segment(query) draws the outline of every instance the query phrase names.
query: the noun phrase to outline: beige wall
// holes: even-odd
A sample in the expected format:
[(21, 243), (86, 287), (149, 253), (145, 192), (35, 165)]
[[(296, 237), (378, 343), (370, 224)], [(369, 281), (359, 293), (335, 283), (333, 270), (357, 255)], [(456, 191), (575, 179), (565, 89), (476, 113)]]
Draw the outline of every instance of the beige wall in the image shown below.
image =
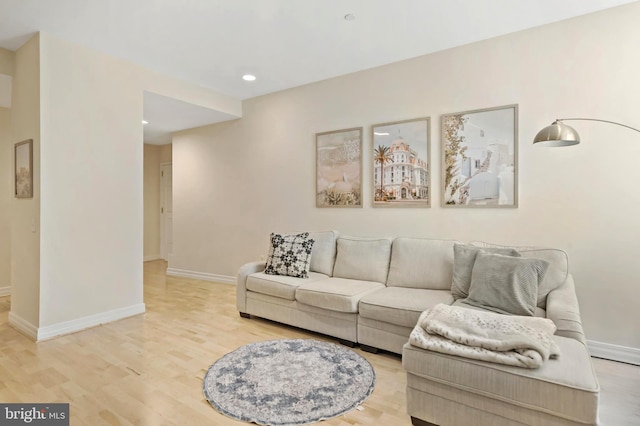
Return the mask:
[(73, 45), (42, 33), (41, 38), (42, 189), (41, 224), (40, 328), (120, 309), (138, 309), (142, 304), (141, 272), (142, 254), (142, 94), (137, 89), (135, 80), (126, 77), (131, 67), (106, 55)]
[(143, 238), (143, 135), (142, 130), (143, 94), (145, 90), (215, 109), (231, 115), (240, 115), (242, 108), (239, 101), (206, 89), (161, 75), (134, 64), (40, 33), (17, 51), (13, 97), (12, 122), (13, 137), (17, 140), (33, 138), (35, 143), (35, 196), (33, 200), (15, 200), (12, 204), (12, 310), (9, 317), (12, 324), (38, 339), (48, 338), (139, 313), (144, 311), (142, 284)]
[(161, 146), (148, 144), (144, 144), (144, 261), (160, 259), (160, 216), (159, 212), (160, 208), (160, 150)]
[(160, 245), (161, 241), (160, 234), (161, 218), (160, 211), (161, 203), (160, 194), (161, 179), (160, 168), (162, 163), (171, 163), (171, 144), (161, 145), (144, 144), (144, 261), (161, 259), (161, 250)]
[(46, 336), (67, 332), (66, 323), (77, 329), (86, 324), (94, 324), (143, 311), (142, 288), (142, 272), (144, 225), (142, 103), (145, 90), (215, 109), (231, 115), (241, 114), (242, 107), (240, 102), (206, 89), (161, 75), (129, 62), (43, 34), (41, 38), (42, 124), (43, 145), (42, 215), (40, 328), (45, 328)]
[(172, 161), (172, 144), (164, 144), (166, 145), (161, 145), (159, 146), (160, 150), (160, 163), (171, 163)]
[[(11, 280), (11, 241), (10, 218), (10, 207), (13, 196), (13, 141), (11, 131), (11, 110), (7, 108), (0, 108), (0, 295), (4, 294), (8, 294)], [(15, 67), (15, 52), (0, 48), (0, 74), (13, 76)]]
[(11, 111), (6, 108), (0, 108), (0, 296), (8, 294), (11, 281), (11, 249), (10, 204), (12, 199), (13, 167), (13, 146), (11, 132)]
[(15, 73), (13, 81), (11, 119), (13, 140), (18, 141), (33, 139), (33, 184), (34, 197), (30, 199), (11, 199), (11, 276), (12, 292), (10, 321), (22, 324), (34, 333), (39, 322), (40, 292), (39, 282), (40, 264), (40, 133), (40, 37), (36, 35), (15, 52)]
[[(640, 97), (640, 68), (638, 19), (640, 3), (634, 4), (458, 48), (245, 101), (243, 119), (178, 133), (173, 139), (174, 213), (174, 254), (168, 267), (207, 274), (234, 276), (240, 265), (265, 255), (267, 236), (271, 231), (336, 229), (346, 234), (427, 237), (560, 247), (568, 251), (577, 286), (587, 337), (593, 341), (640, 348), (640, 295), (636, 277), (640, 276), (640, 241), (638, 237), (640, 210), (639, 180), (640, 134), (602, 123), (574, 122), (584, 141), (581, 145), (560, 149), (533, 147), (531, 142), (536, 132), (557, 117), (584, 116), (615, 120), (640, 127), (637, 104)], [(447, 209), (440, 207), (440, 118), (442, 114), (519, 103), (519, 195), (519, 209)], [(370, 124), (424, 116), (432, 116), (432, 209), (372, 209)], [(315, 209), (315, 133), (364, 125), (364, 207), (360, 209)]]
[(15, 63), (15, 52), (2, 48), (0, 48), (0, 74), (12, 76), (14, 75)]

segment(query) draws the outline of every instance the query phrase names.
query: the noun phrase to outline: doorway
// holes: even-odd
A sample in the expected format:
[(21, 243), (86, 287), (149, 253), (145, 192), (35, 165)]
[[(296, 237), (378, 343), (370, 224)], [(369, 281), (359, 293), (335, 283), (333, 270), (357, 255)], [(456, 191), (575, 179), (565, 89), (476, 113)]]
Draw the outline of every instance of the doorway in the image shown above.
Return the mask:
[(168, 262), (173, 250), (172, 211), (173, 210), (172, 195), (172, 163), (161, 163), (161, 170), (160, 195), (161, 212), (160, 219), (160, 240), (161, 258)]

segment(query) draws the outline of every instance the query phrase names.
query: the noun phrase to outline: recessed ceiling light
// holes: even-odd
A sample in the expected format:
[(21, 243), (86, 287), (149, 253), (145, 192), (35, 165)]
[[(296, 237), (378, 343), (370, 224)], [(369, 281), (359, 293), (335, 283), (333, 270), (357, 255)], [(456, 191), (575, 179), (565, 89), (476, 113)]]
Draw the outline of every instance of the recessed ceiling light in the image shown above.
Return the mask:
[(256, 76), (251, 74), (246, 74), (242, 76), (242, 79), (246, 81), (254, 81), (256, 80)]
[(149, 122), (145, 120), (142, 120), (142, 124), (144, 125), (149, 124)]
[(355, 15), (351, 13), (349, 13), (345, 15), (344, 18), (346, 21), (354, 21), (355, 19)]
[(374, 135), (381, 136), (386, 136), (390, 134), (387, 132), (374, 132)]

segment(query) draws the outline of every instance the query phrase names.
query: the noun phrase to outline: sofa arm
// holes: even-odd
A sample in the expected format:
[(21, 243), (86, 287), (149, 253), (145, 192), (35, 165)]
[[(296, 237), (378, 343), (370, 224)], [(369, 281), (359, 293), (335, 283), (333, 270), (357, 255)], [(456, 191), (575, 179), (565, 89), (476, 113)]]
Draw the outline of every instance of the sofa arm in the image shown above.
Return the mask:
[(236, 292), (236, 303), (238, 311), (242, 313), (246, 313), (246, 283), (247, 277), (251, 274), (263, 271), (266, 266), (266, 261), (257, 261), (245, 264), (241, 266), (237, 273)]
[(576, 292), (573, 277), (568, 275), (567, 280), (559, 287), (551, 291), (548, 295), (546, 301), (546, 316), (554, 322), (557, 328), (556, 335), (575, 339), (586, 345), (586, 339), (584, 335)]

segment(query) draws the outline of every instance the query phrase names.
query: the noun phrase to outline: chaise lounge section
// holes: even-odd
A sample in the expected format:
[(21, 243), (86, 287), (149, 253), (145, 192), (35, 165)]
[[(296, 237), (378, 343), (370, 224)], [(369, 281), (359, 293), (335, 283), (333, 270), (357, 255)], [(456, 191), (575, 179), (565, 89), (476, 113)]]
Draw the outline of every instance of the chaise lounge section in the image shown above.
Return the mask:
[(547, 360), (539, 369), (528, 369), (469, 359), (421, 349), (408, 343), (404, 345), (402, 362), (407, 374), (407, 410), (415, 426), (430, 425), (541, 425), (595, 425), (598, 421), (598, 409), (599, 387), (579, 321), (579, 315), (573, 280), (570, 275), (562, 286), (547, 295), (546, 314), (559, 327), (553, 338), (560, 350), (560, 358)]

